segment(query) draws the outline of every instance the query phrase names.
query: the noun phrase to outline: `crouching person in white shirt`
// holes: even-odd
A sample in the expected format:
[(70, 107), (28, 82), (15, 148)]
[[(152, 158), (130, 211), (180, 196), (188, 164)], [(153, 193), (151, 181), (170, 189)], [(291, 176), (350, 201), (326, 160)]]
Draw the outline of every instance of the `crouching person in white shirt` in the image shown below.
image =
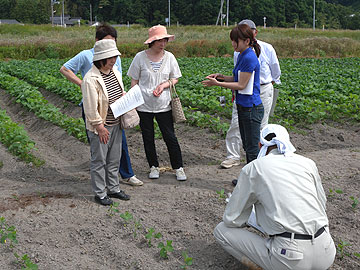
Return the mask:
[[(313, 161), (305, 157), (295, 154), (295, 149), (289, 140), (289, 136), (285, 128), (279, 125), (269, 124), (260, 132), (261, 148), (257, 159), (243, 167), (236, 186), (227, 206), (221, 223), (217, 225), (214, 232), (215, 238), (225, 250), (251, 269), (272, 269), (276, 270), (289, 269), (296, 269), (323, 270), (327, 269), (333, 264), (336, 253), (336, 249), (328, 228), (328, 219), (326, 213), (326, 198), (317, 168)], [(254, 204), (257, 222), (269, 237), (264, 238), (245, 229)]]

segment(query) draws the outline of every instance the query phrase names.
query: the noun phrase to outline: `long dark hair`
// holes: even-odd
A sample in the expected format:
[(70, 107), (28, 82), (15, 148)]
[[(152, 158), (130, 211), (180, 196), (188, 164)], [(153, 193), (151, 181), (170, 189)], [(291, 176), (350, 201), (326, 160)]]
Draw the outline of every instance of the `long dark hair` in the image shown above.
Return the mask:
[(257, 42), (254, 36), (254, 32), (253, 31), (249, 26), (245, 24), (240, 24), (242, 25), (238, 25), (231, 30), (230, 35), (230, 39), (238, 43), (238, 39), (245, 40), (248, 38), (250, 39), (249, 46), (253, 47), (257, 56), (258, 57), (259, 57), (261, 50), (260, 46)]

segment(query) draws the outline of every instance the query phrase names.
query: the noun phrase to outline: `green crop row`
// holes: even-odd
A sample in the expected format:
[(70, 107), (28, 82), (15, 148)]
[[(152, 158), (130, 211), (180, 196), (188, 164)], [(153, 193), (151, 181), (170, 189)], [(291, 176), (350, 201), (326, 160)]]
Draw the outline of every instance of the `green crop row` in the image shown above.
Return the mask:
[(12, 121), (10, 117), (8, 116), (4, 110), (0, 110), (0, 142), (8, 148), (9, 152), (17, 156), (22, 160), (26, 162), (32, 162), (34, 165), (39, 166), (44, 162), (32, 154), (31, 151), (35, 149), (35, 144), (29, 137), (27, 133), (22, 126), (17, 125), (16, 123)]
[(17, 103), (19, 103), (23, 106), (28, 110), (32, 112), (38, 117), (45, 120), (50, 122), (64, 129), (68, 134), (73, 136), (84, 142), (87, 141), (84, 124), (81, 118), (76, 119), (68, 116), (60, 112), (58, 108), (53, 105), (48, 103), (47, 101), (38, 90), (37, 88), (27, 83), (0, 71), (0, 87), (7, 91), (11, 95), (15, 98)]

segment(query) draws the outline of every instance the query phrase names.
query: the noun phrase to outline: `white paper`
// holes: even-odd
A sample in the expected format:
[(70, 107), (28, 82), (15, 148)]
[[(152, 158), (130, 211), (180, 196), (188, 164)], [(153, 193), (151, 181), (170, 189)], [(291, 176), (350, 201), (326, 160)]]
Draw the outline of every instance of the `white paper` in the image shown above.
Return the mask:
[(254, 204), (252, 210), (252, 211), (247, 222), (248, 225), (265, 234), (266, 234), (262, 227), (257, 224), (256, 217), (255, 209)]
[[(246, 87), (242, 90), (238, 90), (239, 95), (240, 94), (247, 95), (252, 95), (253, 93), (254, 77), (255, 72), (254, 70), (250, 78)], [(239, 69), (238, 74), (238, 81), (240, 81), (240, 73), (241, 73)]]
[(137, 84), (131, 88), (126, 94), (116, 101), (110, 105), (110, 106), (115, 118), (116, 118), (133, 109), (145, 103), (140, 89), (138, 85)]

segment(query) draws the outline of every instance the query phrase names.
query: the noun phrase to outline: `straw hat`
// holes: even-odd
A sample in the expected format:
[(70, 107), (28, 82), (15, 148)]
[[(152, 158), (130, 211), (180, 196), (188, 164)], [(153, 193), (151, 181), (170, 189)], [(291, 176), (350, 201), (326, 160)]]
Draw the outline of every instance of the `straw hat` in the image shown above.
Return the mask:
[(166, 27), (165, 27), (161, 25), (157, 25), (150, 28), (148, 32), (149, 32), (149, 38), (143, 43), (145, 44), (149, 44), (154, 41), (166, 38), (168, 38), (168, 41), (172, 41), (176, 38), (174, 37), (176, 36), (167, 34), (167, 32)]
[(96, 61), (109, 58), (116, 56), (120, 56), (121, 55), (117, 48), (116, 43), (114, 40), (110, 39), (104, 39), (96, 42), (94, 48), (94, 52), (93, 61)]

